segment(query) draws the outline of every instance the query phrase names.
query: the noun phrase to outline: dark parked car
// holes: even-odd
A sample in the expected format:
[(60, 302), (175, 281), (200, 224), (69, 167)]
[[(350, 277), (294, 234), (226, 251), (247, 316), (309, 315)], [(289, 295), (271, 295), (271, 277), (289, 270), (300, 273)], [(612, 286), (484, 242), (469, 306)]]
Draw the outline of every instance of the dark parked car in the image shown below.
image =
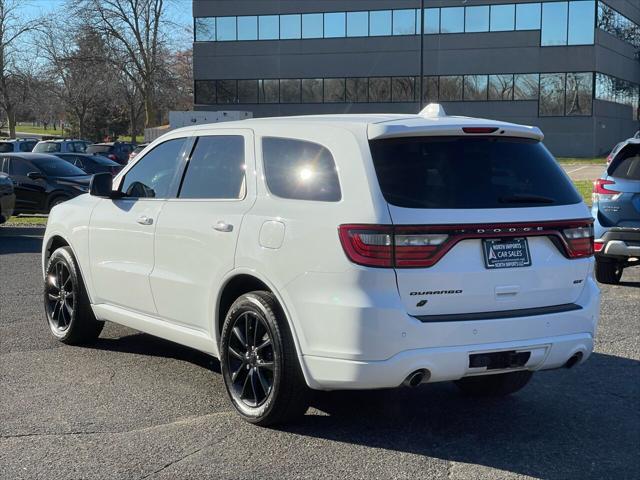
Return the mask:
[(79, 195), (88, 192), (91, 176), (68, 162), (52, 155), (33, 153), (17, 153), (13, 154), (0, 154), (0, 170), (11, 177), (16, 197), (14, 213), (48, 213), (53, 206)]
[(135, 149), (135, 145), (131, 143), (117, 142), (111, 142), (105, 143), (94, 144), (87, 147), (86, 153), (102, 155), (122, 165), (126, 165), (129, 159), (129, 155)]
[(594, 226), (594, 248), (596, 260), (595, 272), (597, 280), (603, 283), (614, 284), (619, 282), (625, 268), (635, 265), (640, 265), (640, 208), (640, 139), (630, 139), (625, 142), (601, 176), (594, 182), (592, 215), (595, 219)]
[(6, 174), (0, 173), (0, 224), (6, 222), (13, 214), (15, 202), (15, 195), (12, 181)]
[(76, 153), (56, 153), (55, 156), (61, 158), (79, 168), (88, 174), (105, 173), (109, 173), (115, 176), (123, 167), (122, 165), (108, 158), (101, 155), (84, 154)]

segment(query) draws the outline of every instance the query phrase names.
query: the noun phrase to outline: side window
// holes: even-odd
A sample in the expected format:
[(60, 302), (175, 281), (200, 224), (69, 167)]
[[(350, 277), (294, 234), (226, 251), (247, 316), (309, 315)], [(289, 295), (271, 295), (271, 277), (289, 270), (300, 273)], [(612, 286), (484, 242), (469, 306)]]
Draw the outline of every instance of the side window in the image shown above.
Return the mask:
[(35, 168), (31, 166), (28, 162), (18, 158), (10, 158), (10, 165), (9, 174), (13, 176), (13, 175), (18, 176), (26, 176), (30, 172), (35, 171)]
[(125, 176), (121, 190), (127, 197), (140, 198), (167, 198), (179, 159), (179, 155), (185, 143), (185, 138), (179, 138), (166, 141), (156, 147), (142, 158)]
[(9, 172), (9, 159), (7, 158), (4, 158), (0, 159), (0, 169), (3, 173), (8, 174)]
[(87, 145), (83, 142), (75, 142), (74, 146), (76, 152), (84, 153), (86, 150)]
[(244, 137), (239, 135), (226, 136), (207, 136), (199, 137), (193, 154), (189, 161), (187, 169), (179, 195), (180, 198), (223, 199), (242, 199), (245, 195), (245, 166)]
[(306, 141), (290, 139), (265, 137), (262, 142), (263, 160), (267, 185), (271, 193), (281, 198), (320, 201), (340, 201), (341, 193), (335, 161), (328, 149), (318, 144)]

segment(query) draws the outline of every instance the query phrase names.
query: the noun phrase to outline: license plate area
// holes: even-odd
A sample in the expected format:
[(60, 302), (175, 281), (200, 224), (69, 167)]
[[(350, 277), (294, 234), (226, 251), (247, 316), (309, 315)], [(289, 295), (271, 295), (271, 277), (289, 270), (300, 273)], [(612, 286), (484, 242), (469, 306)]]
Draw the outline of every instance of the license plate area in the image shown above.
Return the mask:
[(490, 269), (514, 268), (531, 266), (531, 261), (527, 237), (522, 237), (508, 238), (486, 239), (482, 240), (485, 268)]
[(484, 353), (469, 354), (469, 369), (475, 369), (480, 368), (488, 370), (499, 370), (521, 368), (528, 362), (531, 356), (531, 351), (504, 351)]

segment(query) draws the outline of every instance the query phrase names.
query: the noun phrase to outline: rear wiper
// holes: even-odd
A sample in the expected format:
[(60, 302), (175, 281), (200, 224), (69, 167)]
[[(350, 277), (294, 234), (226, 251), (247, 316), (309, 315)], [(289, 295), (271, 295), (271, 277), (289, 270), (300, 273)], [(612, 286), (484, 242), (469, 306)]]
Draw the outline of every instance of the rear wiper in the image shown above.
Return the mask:
[(498, 199), (500, 203), (542, 203), (549, 204), (556, 203), (556, 200), (552, 198), (543, 196), (527, 194), (516, 194), (511, 196), (501, 197)]

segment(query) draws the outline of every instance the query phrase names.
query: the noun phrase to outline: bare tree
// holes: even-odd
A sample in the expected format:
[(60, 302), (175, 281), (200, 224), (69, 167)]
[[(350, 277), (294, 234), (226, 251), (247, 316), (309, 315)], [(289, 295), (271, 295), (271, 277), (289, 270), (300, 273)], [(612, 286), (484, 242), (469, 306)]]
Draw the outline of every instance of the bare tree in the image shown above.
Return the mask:
[(20, 72), (19, 58), (20, 44), (28, 35), (38, 29), (40, 23), (36, 20), (26, 20), (19, 11), (19, 7), (24, 5), (24, 0), (0, 0), (0, 107), (4, 110), (9, 128), (9, 135), (15, 139), (16, 131), (16, 114), (17, 106), (24, 97), (26, 85), (24, 76)]
[(166, 30), (162, 27), (169, 24), (165, 17), (165, 4), (167, 0), (71, 0), (71, 3), (82, 18), (101, 33), (114, 51), (113, 58), (121, 62), (122, 72), (135, 84), (144, 102), (145, 126), (156, 126), (159, 121), (157, 106), (157, 84), (163, 69), (161, 52), (163, 45), (167, 43)]

